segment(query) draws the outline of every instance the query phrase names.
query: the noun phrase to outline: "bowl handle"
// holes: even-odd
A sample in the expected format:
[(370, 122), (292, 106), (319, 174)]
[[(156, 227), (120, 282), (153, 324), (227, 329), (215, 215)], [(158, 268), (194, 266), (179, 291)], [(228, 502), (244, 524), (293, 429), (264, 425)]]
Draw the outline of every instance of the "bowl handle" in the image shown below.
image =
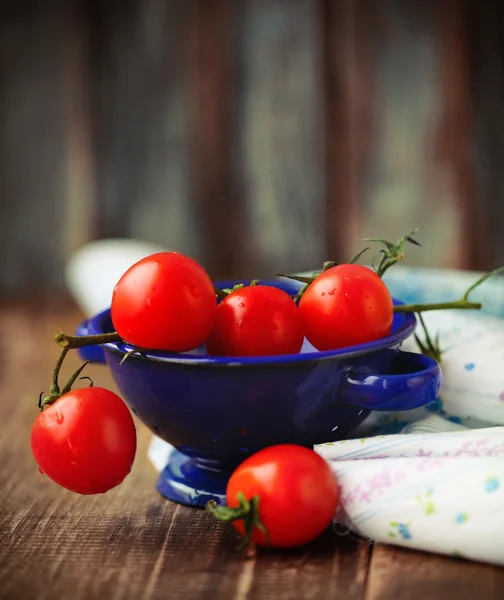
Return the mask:
[(438, 399), (442, 381), (441, 366), (433, 359), (422, 354), (399, 351), (392, 366), (390, 374), (369, 374), (361, 373), (351, 370), (347, 372), (341, 384), (340, 391), (345, 401), (370, 410), (383, 411), (402, 411), (411, 410), (431, 403)]
[[(90, 361), (96, 364), (106, 364), (105, 354), (101, 346), (96, 345), (92, 346), (83, 347), (78, 349), (79, 356), (86, 361)], [(75, 334), (81, 336), (89, 335), (88, 320), (87, 320), (80, 323), (76, 329)]]

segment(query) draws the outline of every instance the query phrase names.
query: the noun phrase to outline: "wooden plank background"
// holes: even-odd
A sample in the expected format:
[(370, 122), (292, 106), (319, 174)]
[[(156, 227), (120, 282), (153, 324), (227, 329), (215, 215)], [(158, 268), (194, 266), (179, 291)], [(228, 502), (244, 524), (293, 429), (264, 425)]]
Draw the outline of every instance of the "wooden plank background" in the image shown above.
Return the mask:
[(44, 1), (3, 2), (0, 10), (0, 237), (3, 243), (0, 291), (4, 296), (63, 289), (63, 267), (72, 252), (90, 240), (108, 237), (137, 237), (185, 252), (202, 262), (214, 276), (265, 276), (276, 272), (315, 268), (325, 259), (343, 260), (361, 247), (360, 237), (381, 235), (394, 238), (419, 224), (423, 226), (424, 249), (411, 253), (410, 264), (489, 269), (504, 262), (502, 178), (503, 9), (477, 0), (248, 0), (50, 0)]

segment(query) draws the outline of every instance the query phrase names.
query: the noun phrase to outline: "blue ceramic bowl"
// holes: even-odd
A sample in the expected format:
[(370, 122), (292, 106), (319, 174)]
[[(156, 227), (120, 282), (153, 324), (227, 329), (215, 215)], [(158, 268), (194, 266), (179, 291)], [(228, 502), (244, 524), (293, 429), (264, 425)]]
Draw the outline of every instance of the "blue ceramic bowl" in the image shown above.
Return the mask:
[[(314, 444), (342, 439), (361, 423), (371, 411), (389, 411), (408, 410), (429, 404), (437, 399), (441, 383), (441, 373), (438, 363), (424, 356), (400, 351), (400, 345), (414, 330), (416, 321), (413, 314), (396, 313), (390, 336), (377, 341), (339, 350), (318, 352), (306, 342), (300, 354), (269, 357), (208, 357), (203, 347), (189, 353), (175, 354), (151, 351), (141, 357), (133, 355), (120, 366), (120, 361), (132, 347), (125, 344), (109, 343), (100, 347), (88, 348), (82, 353), (84, 358), (106, 362), (123, 397), (137, 416), (155, 434), (176, 448), (158, 480), (157, 488), (167, 498), (190, 505), (203, 506), (210, 498), (222, 503), (228, 478), (234, 468), (249, 455), (267, 446), (280, 443), (294, 443), (310, 447)], [(99, 334), (114, 331), (108, 309), (80, 326), (78, 334)], [(300, 288), (296, 282), (280, 279), (268, 283), (294, 294)], [(220, 282), (219, 287), (231, 287), (233, 282)]]

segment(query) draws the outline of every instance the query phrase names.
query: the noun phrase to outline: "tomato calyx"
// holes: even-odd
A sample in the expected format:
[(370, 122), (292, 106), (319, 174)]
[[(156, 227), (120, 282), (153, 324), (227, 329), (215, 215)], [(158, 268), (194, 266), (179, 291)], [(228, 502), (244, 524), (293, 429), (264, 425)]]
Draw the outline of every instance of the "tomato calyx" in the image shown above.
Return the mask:
[(217, 506), (216, 502), (212, 500), (206, 504), (206, 510), (212, 514), (216, 519), (226, 522), (230, 522), (242, 520), (244, 525), (245, 535), (238, 548), (239, 552), (251, 543), (254, 526), (261, 531), (269, 544), (269, 535), (267, 530), (260, 520), (260, 513), (259, 509), (260, 497), (256, 494), (249, 501), (241, 491), (237, 495), (237, 499), (239, 503), (238, 507)]
[[(83, 370), (91, 361), (84, 362), (72, 375), (61, 389), (59, 385), (59, 373), (64, 360), (69, 350), (69, 347), (64, 347), (60, 353), (53, 372), (51, 388), (48, 396), (43, 397), (43, 392), (39, 395), (38, 408), (41, 412), (42, 411), (71, 390), (73, 385)], [(79, 378), (89, 380), (89, 387), (93, 387), (93, 381), (89, 376)]]
[(236, 284), (233, 288), (225, 288), (221, 290), (218, 288), (214, 287), (217, 295), (220, 299), (224, 299), (232, 293), (236, 291), (245, 287), (249, 287), (259, 285), (260, 281), (259, 279), (254, 279), (247, 285), (243, 283)]
[[(381, 238), (364, 238), (363, 241), (378, 243), (385, 246), (378, 251), (373, 260), (373, 268), (380, 277), (383, 277), (384, 273), (392, 266), (405, 258), (405, 247), (407, 243), (420, 247), (422, 245), (412, 237), (418, 232), (420, 228), (417, 228), (408, 234), (400, 237), (395, 243)], [(374, 265), (378, 259), (378, 265)]]

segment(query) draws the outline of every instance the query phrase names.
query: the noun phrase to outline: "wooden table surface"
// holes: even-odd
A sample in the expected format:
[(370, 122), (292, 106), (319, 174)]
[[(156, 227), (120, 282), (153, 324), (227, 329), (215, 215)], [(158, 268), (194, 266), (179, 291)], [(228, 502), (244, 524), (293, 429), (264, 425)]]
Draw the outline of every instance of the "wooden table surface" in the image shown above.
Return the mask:
[[(504, 569), (377, 544), (373, 547), (365, 541), (336, 536), (331, 530), (307, 547), (293, 551), (259, 551), (255, 557), (246, 558), (235, 553), (236, 537), (231, 527), (217, 522), (205, 511), (177, 505), (162, 498), (154, 489), (156, 474), (145, 455), (150, 433), (139, 423), (139, 449), (132, 473), (121, 486), (102, 496), (84, 497), (65, 491), (40, 474), (32, 458), (29, 444), (30, 428), (37, 415), (36, 403), (40, 392), (48, 390), (53, 366), (59, 351), (52, 338), (57, 331), (71, 332), (81, 316), (78, 310), (68, 306), (37, 309), (19, 305), (3, 305), (0, 314), (0, 363), (2, 383), (0, 454), (0, 599), (16, 600), (151, 599), (175, 600), (180, 599), (319, 599), (332, 598), (378, 600), (445, 600), (449, 595), (459, 599), (503, 600), (504, 596)], [(89, 371), (97, 385), (114, 387), (105, 366), (90, 366)], [(73, 351), (64, 370), (69, 372), (81, 361)]]

